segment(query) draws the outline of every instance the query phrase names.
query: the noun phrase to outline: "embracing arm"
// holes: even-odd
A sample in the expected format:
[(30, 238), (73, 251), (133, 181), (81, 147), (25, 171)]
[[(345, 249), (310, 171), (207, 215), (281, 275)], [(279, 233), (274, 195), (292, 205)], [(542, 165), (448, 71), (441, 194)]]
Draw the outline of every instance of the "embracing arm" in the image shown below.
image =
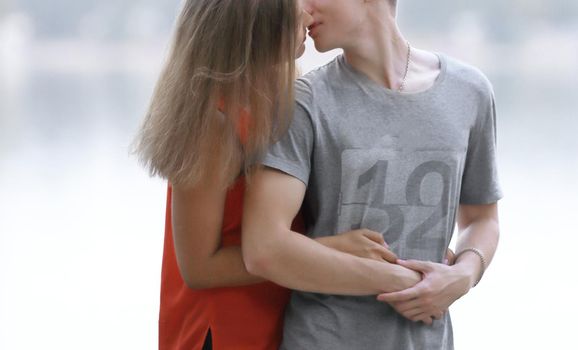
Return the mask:
[(172, 221), (175, 249), (178, 265), (184, 281), (189, 287), (194, 289), (224, 287), (246, 285), (261, 282), (261, 278), (249, 274), (244, 267), (241, 250), (239, 246), (224, 247), (221, 245), (222, 225), (227, 189), (216, 181), (206, 181), (201, 184), (192, 188), (181, 188), (173, 185), (172, 200)]
[[(190, 188), (182, 188), (178, 186), (173, 186), (172, 193), (172, 221), (175, 250), (178, 264), (182, 278), (190, 288), (198, 289), (247, 285), (262, 282), (263, 279), (248, 273), (242, 260), (241, 246), (231, 246), (225, 247), (221, 246), (222, 224), (227, 190), (215, 180), (218, 177), (212, 177), (213, 181), (204, 181), (200, 185)], [(318, 238), (318, 242), (328, 247), (360, 256), (376, 259), (386, 259), (390, 261), (395, 261), (395, 256), (383, 244), (383, 239), (380, 234), (366, 230), (357, 230), (334, 236)]]
[(366, 295), (387, 291), (401, 290), (413, 285), (419, 281), (419, 275), (413, 271), (391, 263), (361, 258), (329, 248), (305, 236), (291, 230), (291, 223), (302, 203), (305, 192), (305, 186), (300, 180), (276, 170), (266, 168), (256, 171), (251, 182), (247, 187), (243, 223), (243, 256), (248, 270), (252, 273), (292, 289), (331, 294)]

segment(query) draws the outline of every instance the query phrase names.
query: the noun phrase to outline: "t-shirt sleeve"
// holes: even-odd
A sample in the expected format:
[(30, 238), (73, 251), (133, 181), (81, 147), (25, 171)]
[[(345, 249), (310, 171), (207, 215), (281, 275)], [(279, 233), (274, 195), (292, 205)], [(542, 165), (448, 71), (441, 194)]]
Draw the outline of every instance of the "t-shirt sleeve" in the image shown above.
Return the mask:
[(490, 86), (485, 101), (479, 109), (479, 114), (470, 135), (463, 176), (460, 200), (460, 204), (488, 204), (497, 202), (503, 195), (498, 179), (497, 161), (496, 154), (497, 139), (496, 120), (496, 111), (493, 93)]
[(311, 156), (313, 151), (314, 137), (314, 133), (307, 101), (311, 99), (306, 87), (298, 82), (296, 89), (296, 101), (294, 115), (290, 127), (284, 136), (276, 143), (271, 146), (262, 161), (262, 164), (268, 167), (276, 169), (288, 174), (298, 179), (307, 186), (311, 169)]

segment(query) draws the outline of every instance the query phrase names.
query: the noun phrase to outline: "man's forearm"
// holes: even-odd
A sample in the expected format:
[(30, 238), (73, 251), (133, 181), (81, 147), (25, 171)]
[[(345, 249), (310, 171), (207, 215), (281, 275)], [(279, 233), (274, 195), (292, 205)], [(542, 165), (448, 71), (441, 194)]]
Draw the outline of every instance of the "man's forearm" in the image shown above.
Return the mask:
[(265, 281), (262, 278), (251, 274), (246, 270), (243, 262), (241, 248), (240, 246), (221, 247), (213, 256), (206, 259), (193, 261), (189, 263), (192, 266), (182, 266), (181, 273), (184, 281), (190, 289), (201, 289), (251, 285)]
[[(298, 233), (287, 230), (282, 230), (265, 235), (256, 235), (250, 232), (243, 237), (252, 237), (243, 241), (243, 253), (248, 272), (262, 277), (289, 288), (305, 291), (332, 294), (357, 295), (370, 295), (385, 292), (401, 290), (412, 286), (420, 280), (420, 276), (415, 272), (398, 265), (361, 258), (332, 249)], [(258, 242), (251, 242), (251, 239), (258, 239)], [(254, 229), (246, 226), (246, 230)]]
[[(456, 250), (457, 254), (469, 248), (475, 248), (481, 252), (485, 261), (485, 268), (487, 268), (493, 259), (498, 244), (499, 236), (499, 226), (498, 221), (492, 218), (486, 218), (474, 221), (467, 226), (463, 228), (459, 234)], [(472, 252), (466, 252), (460, 255), (455, 264), (466, 271), (471, 278), (472, 287), (479, 279), (483, 271), (480, 257)]]

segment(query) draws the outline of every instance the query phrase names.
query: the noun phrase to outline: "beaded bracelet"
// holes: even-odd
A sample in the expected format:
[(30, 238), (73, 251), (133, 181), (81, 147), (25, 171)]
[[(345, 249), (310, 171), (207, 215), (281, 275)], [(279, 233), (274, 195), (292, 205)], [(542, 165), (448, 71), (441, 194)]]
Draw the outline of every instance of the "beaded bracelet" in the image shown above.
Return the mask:
[(466, 252), (470, 252), (474, 253), (479, 257), (481, 261), (482, 267), (479, 277), (476, 282), (475, 281), (474, 288), (480, 282), (484, 273), (486, 269), (486, 261), (483, 254), (479, 249), (475, 248), (465, 248), (455, 256), (455, 260), (453, 261), (457, 261), (460, 256)]

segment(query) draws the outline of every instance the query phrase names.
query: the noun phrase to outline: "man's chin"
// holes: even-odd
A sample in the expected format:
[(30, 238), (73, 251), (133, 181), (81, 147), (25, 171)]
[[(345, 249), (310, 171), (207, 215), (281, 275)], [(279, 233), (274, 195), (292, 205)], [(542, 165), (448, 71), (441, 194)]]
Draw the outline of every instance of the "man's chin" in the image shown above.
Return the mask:
[(314, 41), (314, 45), (316, 50), (321, 53), (327, 52), (335, 48), (325, 45), (319, 41)]

